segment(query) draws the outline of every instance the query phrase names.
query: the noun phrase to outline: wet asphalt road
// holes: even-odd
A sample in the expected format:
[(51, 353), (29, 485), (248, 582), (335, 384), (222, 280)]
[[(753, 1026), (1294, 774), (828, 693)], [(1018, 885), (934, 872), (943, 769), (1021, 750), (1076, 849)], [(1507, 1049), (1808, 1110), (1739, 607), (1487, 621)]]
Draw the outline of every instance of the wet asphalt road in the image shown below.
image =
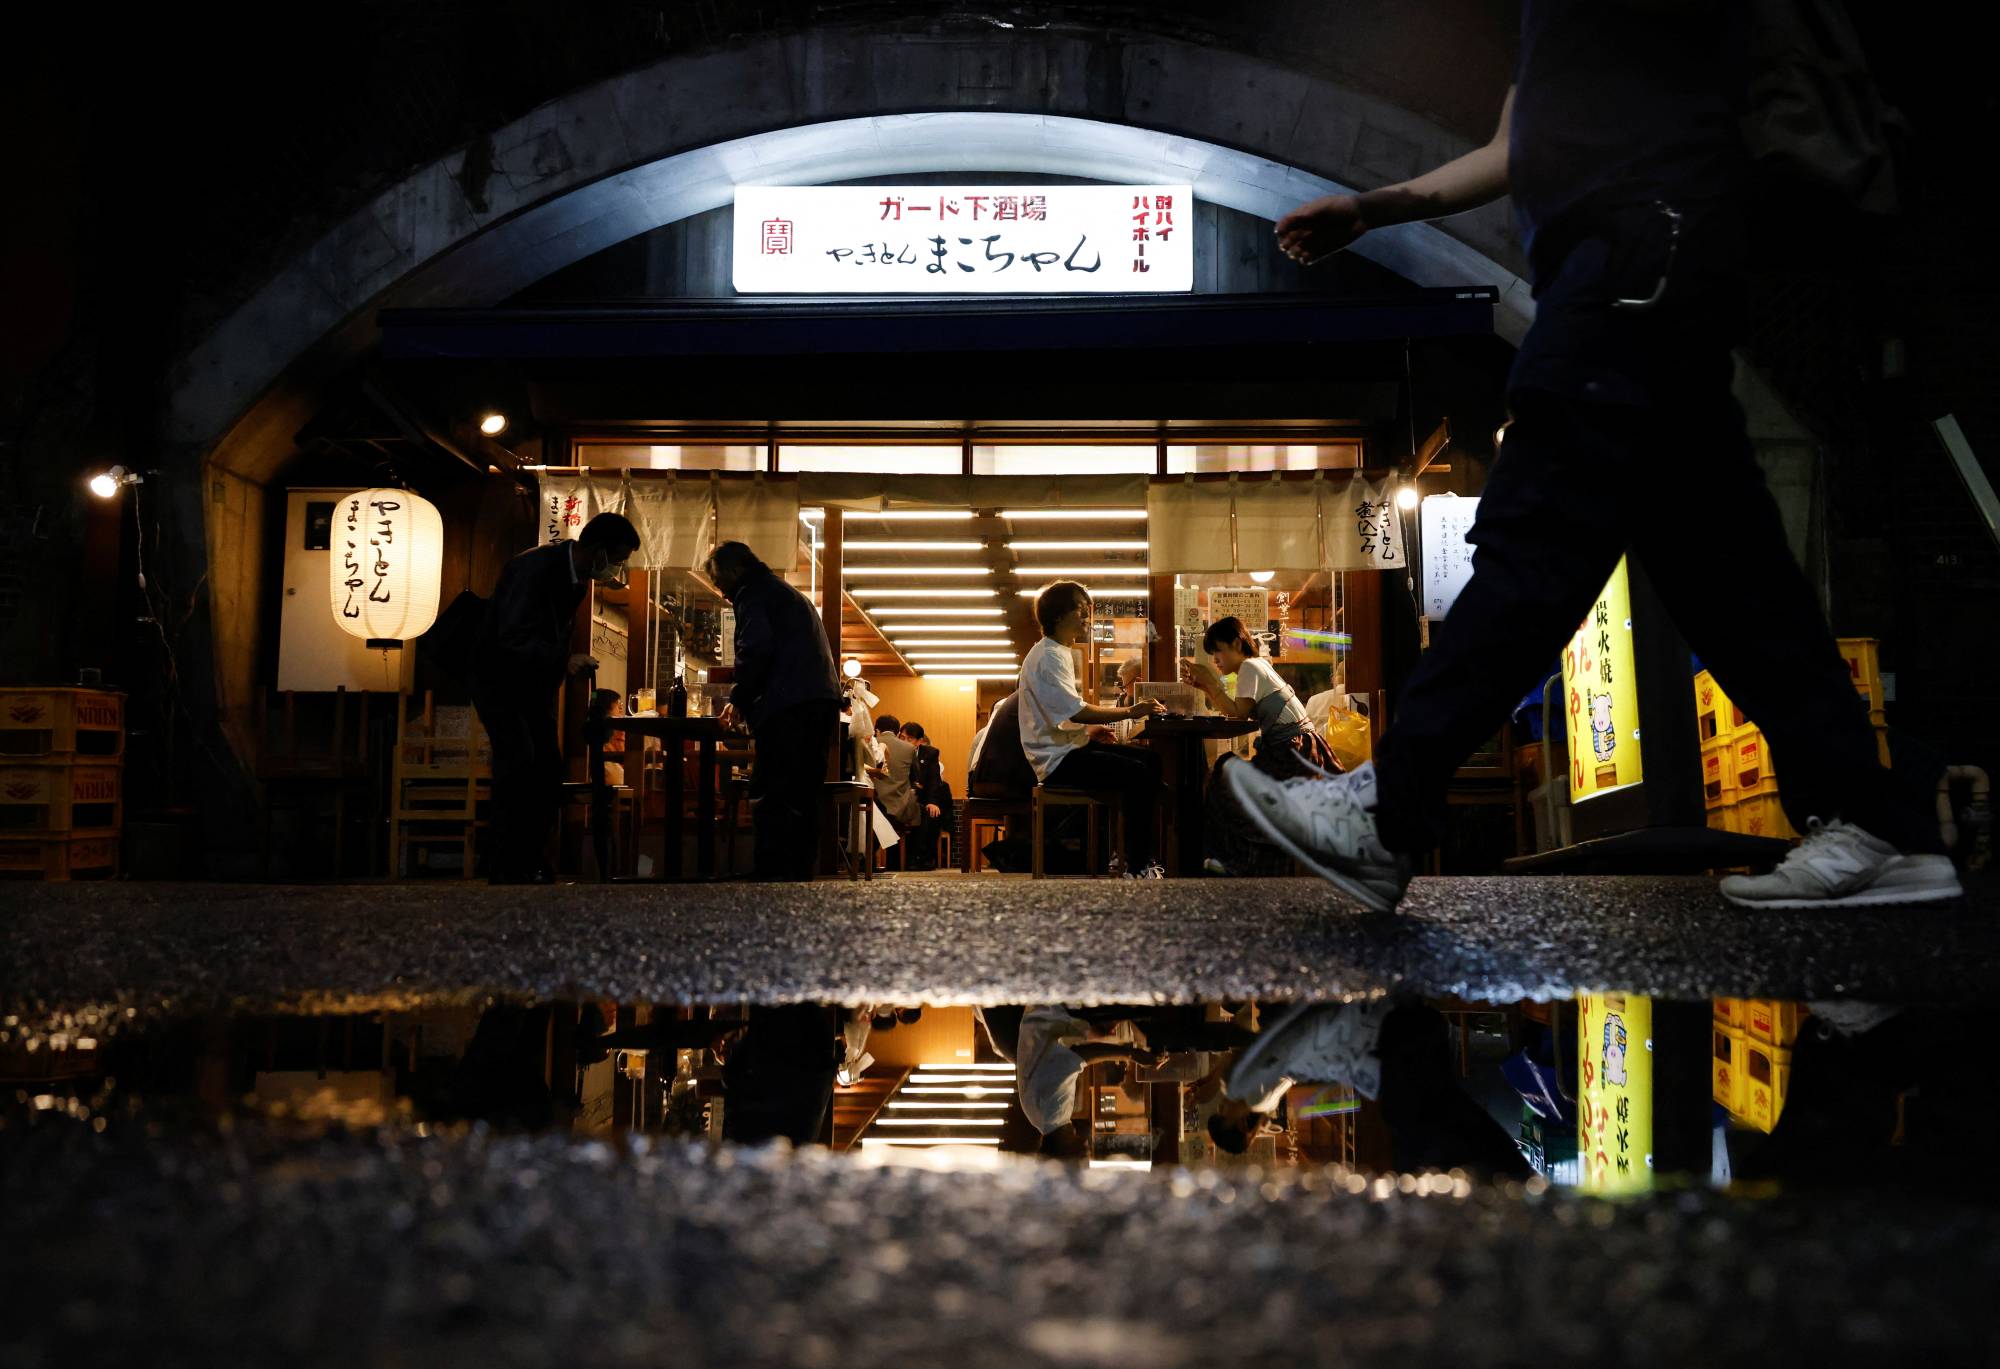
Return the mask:
[(1121, 882), (917, 878), (858, 884), (489, 888), (482, 885), (270, 886), (117, 883), (13, 887), (0, 923), (0, 1009), (33, 1017), (100, 1004), (180, 1013), (223, 1008), (367, 1007), (501, 995), (679, 1002), (1101, 1003), (1253, 998), (1336, 998), (1398, 990), (1490, 1000), (1563, 998), (1581, 989), (1617, 989), (1690, 999), (1722, 994), (1978, 1005), (2000, 981), (2000, 904), (1990, 882), (1959, 903), (1874, 911), (1750, 913), (1727, 906), (1704, 878), (1549, 878), (1419, 879), (1396, 917), (1370, 917), (1313, 880)]
[(522, 1137), (370, 1135), (278, 1144), (247, 1130), (224, 1139), (91, 1137), (79, 1124), (60, 1121), (0, 1134), (0, 1282), (14, 1311), (0, 1321), (0, 1365), (801, 1365), (891, 1364), (1157, 1366), (1272, 1363), (1386, 1366), (1991, 1363), (2000, 1346), (1989, 1306), (2000, 1272), (1991, 1198), (1942, 1190), (1896, 1205), (1854, 1194), (1752, 1201), (1695, 1193), (1614, 1204), (1490, 1187), (1455, 1196), (1347, 1190), (1335, 1174), (1268, 1178), (1083, 1171), (1023, 1160), (980, 1176), (873, 1167), (848, 1156)]

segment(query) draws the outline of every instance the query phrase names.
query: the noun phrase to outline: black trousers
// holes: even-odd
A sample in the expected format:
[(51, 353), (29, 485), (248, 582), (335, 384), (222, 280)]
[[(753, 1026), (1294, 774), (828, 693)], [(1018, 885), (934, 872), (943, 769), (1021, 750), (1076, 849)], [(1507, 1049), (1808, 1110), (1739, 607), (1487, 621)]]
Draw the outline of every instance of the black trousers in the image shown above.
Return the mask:
[(1544, 390), (1515, 391), (1512, 423), (1484, 492), (1473, 531), (1474, 573), (1405, 688), (1376, 758), (1381, 838), (1393, 851), (1418, 852), (1434, 844), (1451, 774), (1549, 669), (1624, 552), (1640, 562), (1681, 632), (1730, 698), (1760, 726), (1769, 741), (1788, 819), (1803, 832), (1808, 817), (1842, 817), (1906, 850), (1936, 850), (1938, 834), (1897, 802), (1878, 759), (1872, 725), (1810, 587), (1789, 551), (1777, 506), (1753, 457), (1742, 413), (1729, 392), (1726, 350), (1667, 405), (1597, 403)]
[(754, 724), (755, 752), (750, 785), (754, 828), (753, 872), (756, 879), (801, 881), (816, 877), (819, 851), (818, 813), (839, 716), (838, 700), (823, 700), (794, 705)]
[(548, 866), (547, 846), (559, 812), (564, 769), (556, 718), (556, 691), (543, 696), (488, 694), (475, 696), (475, 708), (492, 746), (493, 776), (487, 866), (490, 877), (522, 878)]
[(1045, 781), (1045, 788), (1115, 790), (1120, 792), (1129, 869), (1137, 872), (1153, 862), (1155, 813), (1162, 787), (1160, 757), (1151, 747), (1092, 743), (1069, 752)]

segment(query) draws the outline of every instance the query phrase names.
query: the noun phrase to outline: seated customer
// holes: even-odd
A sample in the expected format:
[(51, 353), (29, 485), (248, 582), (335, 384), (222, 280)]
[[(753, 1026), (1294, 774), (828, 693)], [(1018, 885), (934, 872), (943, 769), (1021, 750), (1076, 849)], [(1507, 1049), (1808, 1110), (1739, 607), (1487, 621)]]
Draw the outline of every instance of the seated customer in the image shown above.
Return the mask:
[(954, 815), (953, 794), (943, 776), (939, 750), (929, 743), (922, 725), (914, 720), (902, 724), (901, 737), (916, 749), (914, 785), (918, 802), (918, 820), (911, 841), (908, 869), (935, 869), (940, 833), (952, 830)]
[(895, 824), (898, 834), (906, 834), (917, 825), (921, 815), (915, 779), (917, 749), (902, 737), (900, 720), (890, 713), (875, 717), (878, 762), (868, 773), (874, 788), (876, 807)]
[(1089, 705), (1080, 694), (1071, 646), (1084, 637), (1091, 601), (1082, 584), (1059, 580), (1044, 588), (1036, 598), (1036, 617), (1044, 635), (1024, 658), (1019, 677), (1019, 738), (1040, 784), (1049, 788), (1117, 791), (1121, 799), (1130, 876), (1157, 878), (1163, 873), (1153, 862), (1154, 818), (1161, 787), (1159, 758), (1152, 748), (1086, 740), (1089, 728), (1165, 711), (1156, 700), (1123, 707)]
[[(1259, 723), (1251, 765), (1278, 781), (1336, 774), (1341, 768), (1323, 736), (1311, 724), (1307, 708), (1260, 650), (1258, 641), (1237, 617), (1225, 617), (1209, 625), (1202, 640), (1213, 666), (1189, 659), (1180, 665), (1183, 679), (1201, 689), (1214, 711), (1228, 717)], [(1225, 785), (1211, 782), (1207, 790), (1207, 814), (1204, 826), (1211, 872), (1237, 875), (1290, 873), (1292, 859), (1266, 839)], [(1235, 676), (1234, 697), (1223, 689), (1223, 676)], [(1235, 762), (1227, 754), (1217, 762), (1218, 767)]]
[(1018, 798), (1028, 796), (1038, 779), (1022, 744), (1019, 723), (1019, 690), (1006, 694), (993, 708), (987, 725), (975, 739), (968, 763), (968, 791), (971, 796), (986, 798)]

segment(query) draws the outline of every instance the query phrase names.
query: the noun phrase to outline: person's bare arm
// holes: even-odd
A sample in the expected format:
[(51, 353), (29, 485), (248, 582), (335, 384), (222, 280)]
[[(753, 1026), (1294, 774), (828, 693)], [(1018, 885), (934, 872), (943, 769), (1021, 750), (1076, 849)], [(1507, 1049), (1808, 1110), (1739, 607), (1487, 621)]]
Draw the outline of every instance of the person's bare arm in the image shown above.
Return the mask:
[(1295, 260), (1310, 265), (1347, 247), (1372, 228), (1445, 217), (1487, 204), (1508, 193), (1508, 145), (1514, 89), (1509, 86), (1496, 131), (1487, 144), (1410, 180), (1355, 195), (1331, 195), (1302, 204), (1279, 221), (1275, 230), (1281, 251)]

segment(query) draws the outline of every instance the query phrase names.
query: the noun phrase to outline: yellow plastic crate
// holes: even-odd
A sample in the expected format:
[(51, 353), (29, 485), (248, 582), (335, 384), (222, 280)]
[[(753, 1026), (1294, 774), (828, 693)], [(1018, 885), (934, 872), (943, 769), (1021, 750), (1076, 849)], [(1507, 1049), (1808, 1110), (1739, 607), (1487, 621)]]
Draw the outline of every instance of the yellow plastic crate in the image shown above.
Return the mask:
[(1767, 1133), (1773, 1130), (1782, 1113), (1791, 1067), (1791, 1050), (1752, 1040), (1746, 1040), (1739, 1108), (1732, 1109), (1733, 1115), (1748, 1126)]
[(123, 694), (115, 691), (78, 688), (0, 688), (0, 754), (11, 756), (86, 756), (109, 759), (122, 756), (124, 741)]
[(67, 760), (41, 760), (0, 766), (0, 833), (12, 834), (114, 831), (120, 827), (122, 814), (122, 768), (116, 763), (71, 762)]
[(1698, 737), (1704, 743), (1728, 737), (1741, 720), (1741, 715), (1735, 709), (1708, 670), (1702, 670), (1694, 675)]
[(115, 877), (118, 871), (119, 839), (114, 833), (83, 836), (60, 836), (25, 838), (0, 838), (0, 880), (51, 882)]
[(1727, 830), (1745, 835), (1795, 840), (1800, 834), (1786, 820), (1779, 795), (1772, 792), (1734, 798), (1728, 806)]
[(1711, 1071), (1713, 1100), (1734, 1114), (1740, 1113), (1744, 1107), (1743, 1089), (1747, 1042), (1739, 1027), (1717, 1021), (1712, 1027)]
[(1797, 1039), (1800, 1017), (1799, 1003), (1790, 1000), (1750, 999), (1746, 1001), (1746, 1018), (1743, 1025), (1747, 1038), (1767, 1045), (1790, 1048)]
[(1705, 807), (1712, 810), (1722, 807), (1729, 799), (1729, 759), (1730, 737), (1715, 737), (1701, 742), (1702, 780)]
[(1856, 689), (1866, 698), (1871, 709), (1880, 709), (1884, 704), (1879, 658), (1879, 646), (1876, 638), (1837, 638), (1841, 655), (1848, 667), (1850, 679)]
[(1747, 1017), (1747, 999), (1715, 997), (1712, 1001), (1712, 1014), (1715, 1022), (1740, 1029), (1745, 1025)]
[(1767, 742), (1759, 729), (1749, 727), (1732, 734), (1727, 743), (1727, 788), (1731, 799), (1739, 800), (1747, 796), (1776, 794), (1778, 785)]

